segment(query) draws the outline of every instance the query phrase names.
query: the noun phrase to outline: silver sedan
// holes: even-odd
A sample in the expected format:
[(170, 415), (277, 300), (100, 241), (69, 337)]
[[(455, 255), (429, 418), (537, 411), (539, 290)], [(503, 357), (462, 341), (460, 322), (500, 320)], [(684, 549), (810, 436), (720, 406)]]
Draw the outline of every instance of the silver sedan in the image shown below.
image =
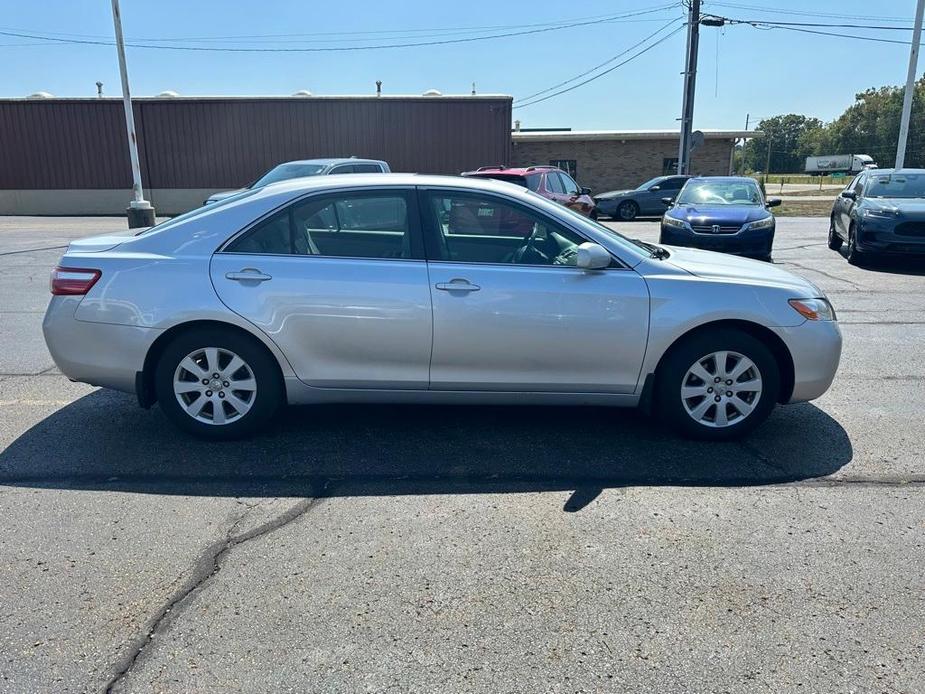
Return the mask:
[(52, 298), (43, 325), (48, 346), (60, 370), (72, 379), (136, 394), (142, 407), (158, 404), (179, 427), (206, 438), (231, 438), (253, 433), (285, 403), (355, 402), (561, 404), (641, 406), (684, 435), (722, 440), (747, 433), (766, 418), (775, 404), (815, 399), (829, 387), (840, 359), (841, 337), (832, 307), (818, 287), (773, 265), (705, 251), (651, 245), (629, 239), (518, 186), (489, 180), (394, 174), (295, 179), (242, 193), (131, 236), (94, 237), (72, 243), (51, 277)]

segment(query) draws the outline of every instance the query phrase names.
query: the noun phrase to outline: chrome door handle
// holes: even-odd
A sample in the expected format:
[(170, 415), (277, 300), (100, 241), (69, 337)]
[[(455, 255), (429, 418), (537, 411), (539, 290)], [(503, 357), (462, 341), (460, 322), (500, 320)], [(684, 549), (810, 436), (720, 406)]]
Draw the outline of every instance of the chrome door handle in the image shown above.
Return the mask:
[(252, 281), (261, 282), (271, 280), (271, 276), (263, 273), (255, 268), (245, 268), (238, 272), (229, 272), (225, 274), (226, 279), (237, 281)]
[(467, 280), (459, 278), (456, 278), (446, 283), (437, 283), (435, 286), (437, 290), (450, 291), (471, 292), (480, 290), (480, 286), (471, 283)]

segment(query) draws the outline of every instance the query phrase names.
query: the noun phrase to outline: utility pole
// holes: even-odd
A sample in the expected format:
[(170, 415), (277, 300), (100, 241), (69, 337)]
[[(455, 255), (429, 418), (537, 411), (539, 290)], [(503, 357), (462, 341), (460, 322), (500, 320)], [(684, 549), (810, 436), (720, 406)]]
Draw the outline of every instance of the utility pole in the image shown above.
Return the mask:
[(143, 192), (135, 126), (126, 63), (121, 17), (119, 6), (119, 0), (111, 0), (116, 42), (120, 69), (128, 141), (133, 180), (133, 199), (129, 204), (127, 211), (128, 223), (129, 228), (135, 228), (153, 226), (155, 221), (155, 211), (152, 205), (144, 199)]
[(915, 88), (915, 79), (917, 67), (919, 47), (921, 40), (923, 17), (923, 11), (925, 11), (925, 0), (918, 0), (906, 83), (905, 87), (896, 157), (895, 169), (903, 169), (908, 136), (912, 104)]
[(768, 142), (767, 149), (767, 154), (765, 172), (765, 180), (767, 180), (767, 176), (770, 172), (771, 152), (772, 138), (770, 133), (767, 133)]
[(696, 82), (696, 76), (698, 57), (701, 0), (689, 0), (686, 58), (684, 77), (684, 87), (677, 172), (679, 174), (688, 174), (690, 167), (690, 150)]

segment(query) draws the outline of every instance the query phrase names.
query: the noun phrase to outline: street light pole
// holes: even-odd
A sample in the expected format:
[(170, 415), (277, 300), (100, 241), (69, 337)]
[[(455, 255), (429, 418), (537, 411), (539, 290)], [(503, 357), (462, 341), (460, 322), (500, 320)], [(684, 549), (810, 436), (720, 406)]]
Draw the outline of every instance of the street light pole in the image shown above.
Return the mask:
[(135, 126), (127, 71), (119, 0), (111, 0), (116, 42), (120, 69), (127, 133), (133, 180), (133, 198), (127, 210), (128, 224), (129, 228), (135, 228), (153, 226), (155, 221), (155, 211), (152, 205), (144, 199), (143, 192)]
[(919, 47), (921, 40), (923, 17), (925, 10), (925, 0), (918, 0), (906, 83), (905, 87), (895, 165), (896, 170), (903, 168), (907, 143), (913, 97), (915, 89), (915, 78), (917, 67)]
[(690, 149), (692, 128), (697, 65), (698, 59), (700, 16), (701, 0), (690, 0), (688, 20), (687, 45), (684, 78), (684, 87), (677, 171), (678, 175), (689, 173), (690, 163)]

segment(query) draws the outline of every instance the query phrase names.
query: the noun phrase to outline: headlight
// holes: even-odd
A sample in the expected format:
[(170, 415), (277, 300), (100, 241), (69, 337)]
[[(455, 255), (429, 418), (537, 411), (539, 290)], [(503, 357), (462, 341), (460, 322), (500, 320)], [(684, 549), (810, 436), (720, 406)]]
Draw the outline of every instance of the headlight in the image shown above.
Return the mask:
[(679, 228), (687, 228), (688, 225), (686, 221), (675, 218), (668, 215), (665, 215), (662, 220), (665, 225), (670, 227)]
[(811, 298), (809, 299), (790, 299), (788, 303), (799, 313), (808, 320), (817, 321), (832, 321), (836, 320), (835, 310), (827, 299), (823, 298)]
[(865, 208), (861, 210), (862, 217), (878, 219), (891, 219), (898, 215), (892, 210), (878, 210)]
[(769, 228), (775, 225), (775, 220), (773, 215), (772, 215), (762, 219), (748, 223), (748, 229), (753, 229), (751, 230)]

